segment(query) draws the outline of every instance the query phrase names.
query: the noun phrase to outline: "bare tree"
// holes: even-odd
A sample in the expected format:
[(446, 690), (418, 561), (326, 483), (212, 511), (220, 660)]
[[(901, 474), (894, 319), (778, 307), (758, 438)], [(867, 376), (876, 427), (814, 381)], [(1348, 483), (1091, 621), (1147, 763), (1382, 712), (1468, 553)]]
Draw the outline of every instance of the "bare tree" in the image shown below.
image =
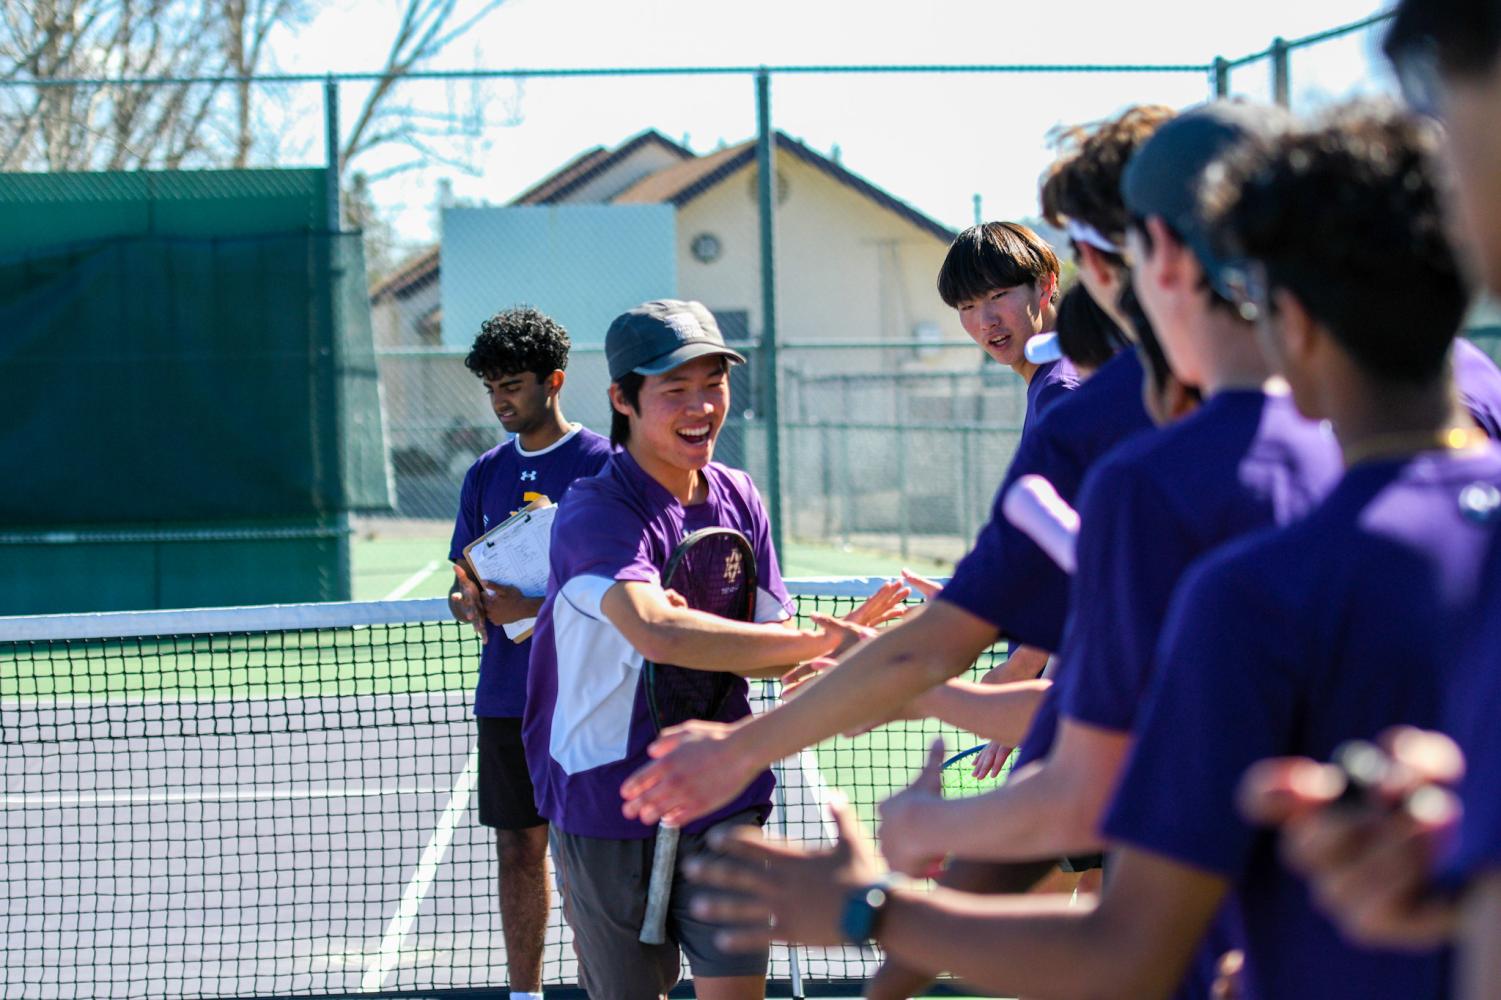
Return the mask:
[[(0, 80), (35, 81), (42, 85), (0, 87), (0, 169), (70, 170), (247, 166), (259, 147), (273, 156), (279, 132), (256, 113), (274, 100), (248, 78), (266, 70), (270, 43), (277, 28), (294, 27), (313, 16), (312, 0), (8, 0), (0, 5)], [(342, 165), (382, 145), (397, 144), (413, 156), (407, 164), (370, 173), (371, 181), (412, 166), (439, 163), (474, 171), (472, 143), (485, 131), (485, 97), (478, 86), (465, 102), (441, 101), (429, 107), (400, 97), (399, 82), (467, 33), (504, 0), (398, 0), (401, 17), (378, 82), (372, 87), (342, 145)], [(180, 82), (185, 77), (209, 77), (224, 81), (192, 84)], [(68, 86), (44, 85), (62, 79), (92, 81)], [(151, 83), (112, 82), (147, 77)]]
[(350, 130), (344, 136), (340, 162), (346, 164), (372, 149), (393, 144), (404, 148), (410, 156), (402, 162), (368, 175), (368, 181), (377, 181), (398, 172), (439, 163), (473, 173), (477, 170), (469, 143), (482, 137), (488, 126), (485, 111), (489, 95), (474, 81), (462, 112), (452, 111), (456, 102), (451, 99), (438, 109), (400, 98), (398, 86), (404, 78), (463, 36), (505, 1), (481, 0), (467, 4), (462, 0), (405, 0), (402, 19), (387, 54), (381, 77), (368, 94)]

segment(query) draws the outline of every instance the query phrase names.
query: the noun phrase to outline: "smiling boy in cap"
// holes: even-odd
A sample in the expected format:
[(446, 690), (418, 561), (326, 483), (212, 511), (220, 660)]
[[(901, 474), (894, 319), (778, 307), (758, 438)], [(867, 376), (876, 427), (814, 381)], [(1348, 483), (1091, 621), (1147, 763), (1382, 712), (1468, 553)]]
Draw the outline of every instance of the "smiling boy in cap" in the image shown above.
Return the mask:
[[(692, 893), (685, 885), (674, 886), (665, 945), (646, 945), (637, 939), (645, 908), (656, 827), (622, 816), (618, 792), (621, 781), (646, 761), (646, 747), (655, 736), (640, 689), (643, 657), (698, 669), (731, 671), (744, 677), (777, 676), (796, 663), (831, 652), (848, 633), (836, 627), (804, 631), (789, 626), (794, 607), (781, 579), (765, 509), (748, 474), (713, 462), (714, 445), (730, 407), (728, 369), (746, 359), (726, 346), (712, 314), (699, 303), (659, 299), (617, 316), (606, 335), (615, 453), (597, 477), (575, 483), (556, 520), (547, 598), (537, 617), (523, 731), (540, 813), (551, 822), (551, 841), (567, 918), (574, 931), (582, 985), (595, 998), (658, 998), (678, 980), (681, 948), (687, 954), (699, 998), (762, 997), (767, 952), (729, 956), (715, 947), (713, 925), (688, 916)], [(759, 578), (755, 622), (732, 621), (679, 606), (662, 588), (661, 573), (674, 547), (690, 532), (711, 526), (737, 529), (755, 549)], [(729, 804), (681, 830), (680, 862), (700, 851), (705, 830), (721, 823), (760, 824), (769, 814), (773, 776), (765, 770)], [(729, 721), (749, 714), (746, 683), (740, 679), (717, 718)]]

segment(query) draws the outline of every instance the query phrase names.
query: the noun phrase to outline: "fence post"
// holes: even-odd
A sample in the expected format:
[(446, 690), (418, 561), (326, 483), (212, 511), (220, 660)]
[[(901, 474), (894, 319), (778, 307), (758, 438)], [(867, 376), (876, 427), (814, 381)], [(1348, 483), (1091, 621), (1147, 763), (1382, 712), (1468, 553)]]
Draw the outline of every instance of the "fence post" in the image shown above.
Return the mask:
[(1230, 68), (1228, 60), (1221, 56), (1216, 56), (1213, 62), (1213, 77), (1214, 95), (1216, 99), (1224, 99), (1230, 97), (1230, 84), (1229, 80)]
[[(325, 178), (328, 243), (329, 281), (335, 280), (333, 265), (338, 251), (334, 242), (342, 227), (340, 164), (339, 90), (336, 78), (330, 73), (324, 82), (324, 108), (326, 153)], [(335, 600), (353, 599), (352, 582), (351, 526), (348, 511), (340, 510), (334, 517), (337, 578), (334, 582)], [(335, 441), (333, 451), (337, 466), (342, 464), (343, 428), (338, 426), (340, 410), (334, 410), (335, 428), (332, 433)], [(331, 337), (336, 344), (340, 334), (332, 327), (339, 313), (332, 305), (332, 286), (326, 290), (330, 300), (328, 311)]]
[(1270, 49), (1271, 57), (1272, 87), (1274, 103), (1284, 108), (1290, 108), (1290, 87), (1289, 46), (1285, 39), (1280, 36), (1274, 39)]
[(770, 110), (770, 73), (763, 67), (756, 73), (757, 119), (758, 209), (760, 234), (761, 334), (759, 353), (762, 357), (767, 446), (768, 480), (766, 486), (769, 501), (772, 542), (783, 566), (788, 557), (785, 545), (781, 467), (780, 415), (778, 385), (777, 334), (774, 243), (775, 141)]

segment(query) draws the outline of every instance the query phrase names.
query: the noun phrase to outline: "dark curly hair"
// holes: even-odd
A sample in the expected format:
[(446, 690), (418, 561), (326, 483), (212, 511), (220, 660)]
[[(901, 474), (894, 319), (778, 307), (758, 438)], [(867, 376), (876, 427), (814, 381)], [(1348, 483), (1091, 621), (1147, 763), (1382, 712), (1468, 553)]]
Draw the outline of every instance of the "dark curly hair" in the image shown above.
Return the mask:
[(560, 324), (533, 307), (519, 306), (501, 312), (483, 322), (465, 362), (466, 367), (479, 378), (532, 371), (540, 381), (554, 371), (565, 370), (571, 345), (567, 332)]
[(1360, 101), (1341, 106), (1308, 127), (1244, 147), (1206, 173), (1200, 201), (1219, 253), (1229, 259), (1253, 259), (1266, 267), (1268, 286), (1290, 291), (1368, 373), (1390, 382), (1420, 383), (1440, 375), (1468, 305), (1469, 292), (1444, 224), (1436, 159), (1440, 138), (1436, 128), (1385, 102)]
[(1059, 261), (1049, 244), (1027, 226), (1012, 222), (991, 222), (967, 228), (951, 244), (938, 276), (937, 285), (940, 296), (949, 307), (956, 308), (962, 302), (980, 297), (996, 289), (1035, 283), (1050, 274), (1056, 276), (1059, 272)]
[(1041, 206), (1044, 217), (1051, 225), (1062, 227), (1070, 217), (1086, 224), (1118, 243), (1123, 240), (1129, 220), (1120, 191), (1121, 177), (1130, 158), (1158, 129), (1177, 113), (1166, 105), (1136, 105), (1115, 118), (1095, 125), (1070, 128), (1055, 137), (1054, 144), (1060, 151), (1060, 157), (1048, 170), (1041, 186)]

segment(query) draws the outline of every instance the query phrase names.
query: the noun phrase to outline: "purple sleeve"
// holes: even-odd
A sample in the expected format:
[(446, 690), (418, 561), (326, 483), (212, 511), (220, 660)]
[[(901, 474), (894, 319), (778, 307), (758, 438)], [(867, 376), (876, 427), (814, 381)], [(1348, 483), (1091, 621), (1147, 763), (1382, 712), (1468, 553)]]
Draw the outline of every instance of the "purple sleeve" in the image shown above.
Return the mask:
[(1296, 673), (1283, 651), (1310, 652), (1306, 641), (1274, 625), (1288, 619), (1269, 602), (1269, 589), (1243, 558), (1213, 556), (1190, 571), (1172, 604), (1157, 657), (1158, 665), (1137, 732), (1137, 740), (1103, 825), (1105, 837), (1233, 878), (1243, 868), (1257, 833), (1239, 817), (1233, 797), (1239, 780), (1252, 763), (1284, 751), (1300, 707)]
[(1501, 670), (1497, 670), (1501, 655), (1501, 545), (1493, 545), (1485, 597), (1475, 612), (1475, 628), (1465, 644), (1446, 685), (1444, 730), (1460, 744), (1467, 765), (1459, 792), (1464, 807), (1458, 843), (1443, 867), (1445, 879), (1459, 885), (1488, 869), (1501, 868), (1501, 750)]
[(1058, 649), (1068, 597), (1066, 574), (1027, 536), (1007, 520), (1001, 507), (1007, 488), (1023, 473), (1037, 473), (1056, 483), (1053, 473), (1055, 449), (1048, 447), (1045, 428), (1024, 438), (996, 495), (990, 517), (971, 550), (958, 565), (952, 578), (938, 597), (993, 624), (999, 632), (1017, 642), (1052, 651)]
[(1170, 599), (1184, 569), (1199, 552), (1169, 498), (1162, 495), (1146, 466), (1108, 460), (1088, 476), (1081, 496), (1077, 567), (1071, 582), (1069, 632), (1056, 670), (1060, 714), (1095, 726), (1118, 731), (1131, 731), (1152, 677), (1154, 655)]
[(1493, 439), (1501, 439), (1501, 371), (1491, 357), (1468, 339), (1463, 337), (1455, 339), (1453, 351), (1454, 380), (1463, 405), (1478, 425)]
[(567, 503), (561, 505), (553, 527), (552, 548), (552, 575), (559, 584), (578, 576), (595, 576), (621, 581), (660, 582), (660, 566), (665, 564), (668, 553), (664, 539), (660, 539), (641, 516), (629, 507), (595, 491), (575, 488), (570, 491)]
[(451, 541), (449, 559), (453, 562), (460, 562), (464, 559), (463, 549), (483, 533), (479, 528), (480, 516), (478, 500), (477, 476), (478, 464), (468, 470), (462, 484), (454, 530)]

